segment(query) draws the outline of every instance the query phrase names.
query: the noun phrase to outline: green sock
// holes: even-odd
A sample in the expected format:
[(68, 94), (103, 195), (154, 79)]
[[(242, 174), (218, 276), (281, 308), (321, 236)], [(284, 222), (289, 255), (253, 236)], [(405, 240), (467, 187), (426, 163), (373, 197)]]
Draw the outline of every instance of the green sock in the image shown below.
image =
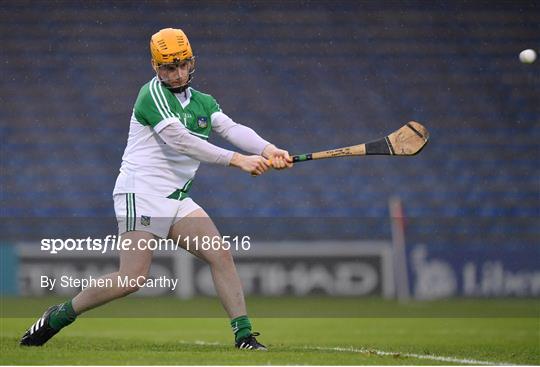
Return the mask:
[(51, 314), (49, 320), (49, 326), (55, 330), (59, 330), (66, 326), (70, 324), (76, 319), (77, 315), (74, 310), (72, 305), (72, 301), (70, 300), (60, 305), (60, 308)]
[(231, 326), (235, 335), (235, 340), (237, 341), (250, 335), (251, 333), (251, 329), (252, 329), (250, 321), (246, 314), (245, 315), (232, 319), (231, 322)]

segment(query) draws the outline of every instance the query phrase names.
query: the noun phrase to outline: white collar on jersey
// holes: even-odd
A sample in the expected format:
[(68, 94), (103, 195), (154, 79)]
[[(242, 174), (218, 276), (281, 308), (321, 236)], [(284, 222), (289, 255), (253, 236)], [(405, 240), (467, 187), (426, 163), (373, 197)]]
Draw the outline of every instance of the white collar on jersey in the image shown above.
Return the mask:
[(182, 107), (183, 108), (184, 108), (190, 103), (191, 93), (191, 87), (187, 87), (183, 92), (174, 94), (180, 103)]

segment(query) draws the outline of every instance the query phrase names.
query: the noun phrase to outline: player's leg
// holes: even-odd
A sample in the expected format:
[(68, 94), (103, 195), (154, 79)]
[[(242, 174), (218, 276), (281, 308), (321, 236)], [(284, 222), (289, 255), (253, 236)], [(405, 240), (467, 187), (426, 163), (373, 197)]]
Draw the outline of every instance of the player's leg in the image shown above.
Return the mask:
[(154, 235), (148, 232), (140, 231), (133, 231), (122, 234), (122, 241), (131, 240), (131, 246), (129, 250), (120, 250), (120, 264), (119, 271), (102, 276), (101, 279), (108, 280), (112, 286), (108, 287), (90, 287), (86, 288), (73, 298), (72, 303), (73, 310), (78, 315), (115, 299), (120, 298), (137, 291), (139, 289), (135, 282), (119, 282), (118, 279), (137, 279), (141, 277), (147, 278), (150, 267), (152, 258), (152, 252), (142, 246), (142, 250), (137, 244), (141, 241), (140, 243), (145, 244), (148, 240), (155, 239)]
[[(64, 327), (72, 323), (79, 314), (103, 304), (138, 290), (137, 286), (123, 286), (118, 283), (118, 278), (129, 279), (147, 276), (152, 258), (152, 252), (137, 245), (157, 237), (166, 237), (177, 209), (177, 204), (173, 200), (151, 196), (131, 194), (119, 194), (114, 196), (115, 211), (117, 216), (119, 232), (123, 239), (124, 244), (127, 239), (131, 240), (131, 249), (120, 251), (120, 266), (118, 271), (101, 277), (109, 281), (106, 287), (89, 287), (80, 292), (74, 299), (48, 309), (26, 332), (20, 341), (21, 345), (35, 346), (42, 345)], [(136, 213), (142, 213), (146, 218), (142, 222), (142, 217), (137, 217)], [(150, 222), (151, 217), (155, 219)]]
[(191, 239), (190, 243), (182, 242), (182, 247), (207, 263), (210, 267), (215, 288), (224, 308), (231, 319), (231, 326), (235, 335), (236, 346), (243, 349), (257, 349), (266, 350), (266, 348), (255, 339), (256, 334), (251, 332), (251, 324), (247, 315), (246, 306), (241, 282), (239, 277), (230, 251), (222, 247), (218, 250), (211, 249), (203, 250), (200, 246), (196, 249), (194, 238), (199, 238), (198, 244), (201, 245), (203, 236), (207, 236), (211, 239), (221, 237), (219, 232), (212, 220), (203, 209), (197, 206), (197, 208), (176, 222), (169, 233), (169, 237), (175, 239)]
[(104, 304), (118, 298), (125, 296), (138, 290), (138, 286), (127, 286), (122, 282), (118, 282), (119, 278), (136, 279), (140, 277), (147, 277), (151, 262), (152, 254), (151, 250), (137, 248), (136, 245), (140, 239), (146, 240), (154, 238), (151, 233), (140, 231), (126, 232), (122, 237), (131, 240), (132, 246), (131, 250), (121, 250), (119, 271), (99, 277), (105, 281), (101, 284), (111, 284), (105, 287), (88, 287), (83, 290), (72, 299), (62, 304), (50, 307), (26, 332), (21, 339), (20, 344), (27, 346), (39, 346), (45, 343), (63, 328), (75, 321), (76, 317), (86, 311)]
[[(175, 240), (179, 237), (182, 239), (191, 238), (190, 244), (183, 242), (182, 247), (207, 263), (210, 267), (216, 291), (228, 315), (232, 319), (246, 314), (246, 307), (241, 282), (236, 270), (230, 251), (222, 249), (216, 250), (209, 249), (205, 251), (200, 248), (203, 236), (207, 236), (210, 238), (219, 238), (220, 234), (213, 222), (203, 209), (199, 208), (194, 211), (174, 224), (170, 232), (169, 237)], [(195, 237), (198, 237), (199, 249), (195, 248)]]

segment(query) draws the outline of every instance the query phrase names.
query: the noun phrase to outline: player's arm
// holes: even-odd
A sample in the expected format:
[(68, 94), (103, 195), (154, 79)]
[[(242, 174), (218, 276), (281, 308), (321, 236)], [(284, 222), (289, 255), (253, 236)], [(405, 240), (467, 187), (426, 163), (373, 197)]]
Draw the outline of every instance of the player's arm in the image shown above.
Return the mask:
[(259, 155), (248, 156), (221, 148), (190, 134), (188, 129), (179, 123), (171, 123), (159, 130), (158, 134), (163, 141), (170, 147), (180, 153), (188, 156), (199, 161), (204, 162), (236, 167), (252, 174), (259, 175), (263, 173), (269, 168), (269, 164), (268, 160)]
[(268, 161), (264, 158), (260, 156), (247, 156), (220, 148), (190, 134), (189, 130), (186, 128), (174, 114), (161, 85), (155, 78), (150, 82), (141, 88), (134, 107), (134, 117), (144, 125), (149, 125), (160, 137), (164, 142), (179, 153), (200, 161), (205, 162), (232, 166), (240, 168), (245, 171), (256, 175), (261, 174), (268, 169)]
[(272, 161), (272, 166), (277, 169), (287, 168), (292, 167), (292, 159), (287, 151), (278, 148), (261, 137), (252, 129), (246, 126), (236, 123), (232, 119), (222, 112), (218, 111), (213, 113), (211, 117), (212, 121), (212, 129), (218, 133), (222, 137), (237, 147), (249, 153), (260, 155)]

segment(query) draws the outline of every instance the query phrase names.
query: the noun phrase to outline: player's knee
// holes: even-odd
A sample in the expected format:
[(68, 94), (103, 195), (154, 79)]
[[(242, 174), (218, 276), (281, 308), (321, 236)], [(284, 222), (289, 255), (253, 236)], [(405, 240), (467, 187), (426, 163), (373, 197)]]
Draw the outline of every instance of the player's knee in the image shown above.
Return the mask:
[(130, 286), (127, 286), (121, 287), (121, 296), (123, 297), (136, 292), (140, 289), (140, 286), (134, 285)]
[(225, 250), (221, 249), (222, 250), (212, 251), (211, 257), (210, 255), (208, 261), (211, 265), (222, 266), (227, 266), (233, 263), (233, 259), (231, 254), (229, 250)]
[(133, 293), (137, 292), (140, 288), (144, 286), (147, 278), (147, 274), (142, 274), (131, 275), (119, 276), (119, 285), (121, 296), (126, 296)]

